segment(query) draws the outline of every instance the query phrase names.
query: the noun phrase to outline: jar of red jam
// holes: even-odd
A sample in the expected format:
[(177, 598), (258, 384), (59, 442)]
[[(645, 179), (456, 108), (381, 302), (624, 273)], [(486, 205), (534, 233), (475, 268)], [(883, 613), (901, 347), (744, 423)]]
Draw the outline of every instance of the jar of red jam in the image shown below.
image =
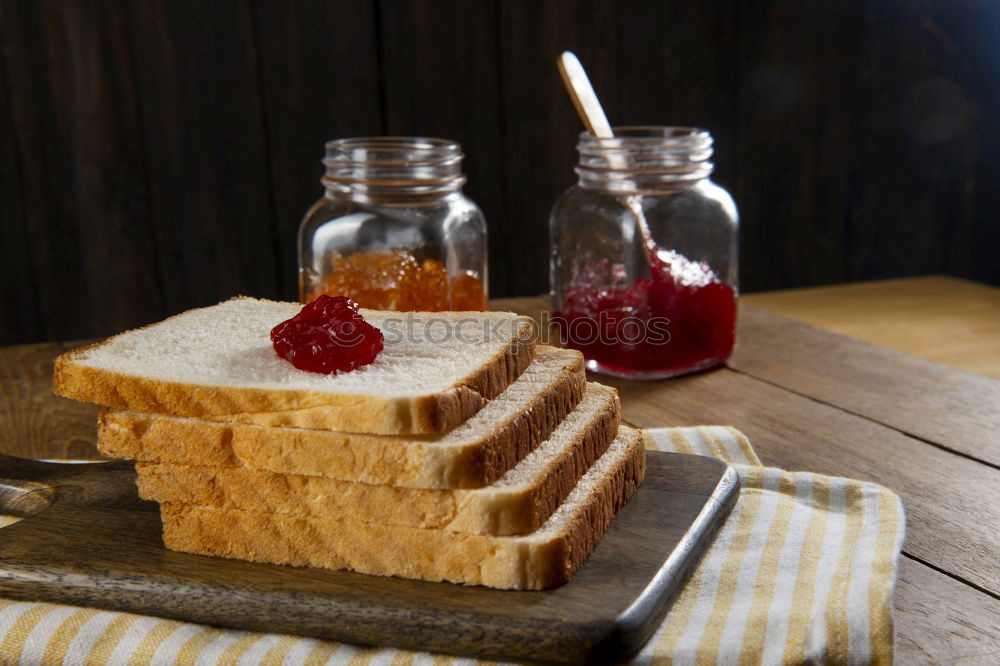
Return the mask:
[(565, 345), (583, 352), (590, 370), (633, 379), (662, 379), (721, 365), (734, 349), (736, 320), (738, 213), (730, 194), (711, 181), (713, 140), (706, 130), (680, 127), (616, 127), (613, 138), (599, 138), (585, 131), (578, 142), (578, 182), (556, 201), (550, 217), (552, 316)]
[(407, 311), (484, 310), (487, 297), (487, 243), (485, 218), (476, 204), (463, 195), (462, 151), (458, 143), (444, 139), (406, 137), (344, 138), (326, 143), (324, 196), (309, 209), (300, 225), (299, 240), (300, 298), (306, 303), (323, 294), (349, 297), (365, 308)]

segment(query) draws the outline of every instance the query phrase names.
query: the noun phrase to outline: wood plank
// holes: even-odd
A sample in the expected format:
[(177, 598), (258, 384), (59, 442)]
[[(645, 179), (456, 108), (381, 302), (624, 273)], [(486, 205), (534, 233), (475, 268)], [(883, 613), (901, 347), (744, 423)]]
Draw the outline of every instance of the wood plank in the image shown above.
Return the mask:
[(1000, 429), (1000, 381), (968, 373), (825, 331), (744, 305), (741, 309), (737, 349), (727, 365), (735, 370), (860, 415), (912, 435), (996, 466), (1000, 465), (1000, 439), (995, 435)]
[[(505, 180), (506, 204), (491, 216), (494, 275), (524, 292), (545, 288), (545, 220), (554, 197), (572, 181), (576, 120), (555, 76), (551, 56), (565, 46), (580, 50), (616, 122), (697, 122), (717, 133), (720, 181), (732, 188), (744, 213), (743, 271), (748, 289), (939, 269), (998, 282), (997, 188), (993, 188), (1000, 126), (989, 121), (996, 115), (1000, 77), (990, 76), (999, 6), (994, 3), (936, 3), (920, 0), (875, 5), (855, 1), (819, 10), (786, 2), (742, 10), (718, 0), (675, 7), (653, 3), (490, 3), (439, 7), (427, 3), (407, 26), (454, 25), (453, 11), (473, 17), (468, 40), (441, 39), (419, 55), (429, 63), (494, 43), (500, 56), (494, 91), (485, 86), (452, 106), (475, 111), (455, 120), (459, 131), (480, 137), (497, 131), (512, 134), (495, 152), (481, 144), (469, 158), (481, 160), (474, 181)], [(379, 76), (364, 48), (377, 3), (361, 1), (323, 13), (320, 3), (171, 2), (166, 21), (162, 3), (86, 2), (8, 1), (0, 9), (6, 91), (18, 149), (3, 156), (25, 160), (23, 185), (3, 179), (5, 288), (22, 295), (38, 280), (37, 306), (52, 317), (50, 336), (96, 335), (237, 291), (289, 291), (294, 223), (317, 191), (314, 137), (335, 135), (343, 119), (376, 100)], [(451, 90), (450, 76), (472, 65), (457, 57), (444, 68), (409, 68), (436, 90)], [(44, 334), (42, 317), (25, 319), (6, 337)], [(392, 24), (407, 7), (385, 2), (383, 23)], [(724, 129), (733, 113), (743, 118), (739, 133)], [(189, 275), (203, 275), (216, 293), (209, 295)], [(843, 33), (857, 37), (845, 55)], [(162, 289), (171, 289), (171, 307), (164, 307)], [(445, 106), (436, 96), (424, 95), (423, 102)], [(246, 243), (233, 260), (228, 247)], [(500, 112), (487, 99), (504, 99)]]
[[(735, 370), (860, 415), (914, 436), (994, 465), (1000, 464), (1000, 442), (994, 435), (1000, 428), (1000, 382), (824, 331), (743, 304), (741, 308), (737, 349), (727, 365)], [(509, 309), (538, 317), (547, 307), (547, 298), (526, 297), (517, 299), (501, 299), (490, 306), (499, 309)]]
[(128, 40), (128, 26), (118, 3), (101, 1), (85, 4), (30, 0), (0, 3), (6, 80), (16, 136), (22, 190), (17, 213), (1, 220), (10, 243), (0, 244), (0, 256), (8, 271), (30, 259), (30, 279), (21, 270), (10, 287), (38, 301), (34, 304), (12, 303), (11, 318), (30, 322), (36, 307), (48, 339), (106, 334), (148, 322), (163, 315), (162, 287), (157, 274), (144, 169), (143, 142), (136, 112), (138, 106)]
[(619, 34), (616, 2), (558, 0), (544, 3), (500, 2), (502, 120), (506, 128), (502, 164), (507, 180), (507, 229), (503, 252), (510, 260), (508, 294), (535, 294), (548, 288), (549, 243), (547, 222), (552, 205), (560, 194), (577, 180), (574, 170), (577, 138), (583, 128), (557, 72), (554, 59), (564, 50), (572, 50), (579, 56), (613, 125), (620, 124), (620, 83), (618, 57)]
[[(863, 26), (862, 0), (850, 0), (833, 5), (810, 7), (797, 3), (766, 3), (744, 11), (740, 28), (743, 34), (740, 107), (737, 154), (741, 184), (736, 201), (741, 213), (740, 266), (743, 288), (754, 290), (846, 280), (848, 253), (867, 251), (867, 247), (858, 247), (866, 238), (847, 240), (852, 181), (851, 154), (845, 149), (847, 138), (858, 129), (856, 115), (869, 101), (844, 92), (856, 85), (856, 53), (847, 67), (842, 58), (829, 55), (840, 52), (845, 34), (857, 35)], [(835, 110), (830, 108), (830, 99), (837, 99)]]
[(763, 3), (742, 13), (743, 46), (740, 105), (740, 170), (747, 182), (736, 197), (745, 221), (742, 248), (744, 287), (756, 290), (935, 272), (957, 272), (995, 283), (998, 277), (997, 261), (986, 262), (987, 248), (996, 248), (999, 233), (986, 212), (997, 207), (997, 192), (980, 184), (996, 176), (979, 156), (982, 145), (996, 145), (998, 129), (985, 120), (995, 114), (997, 81), (981, 63), (993, 40), (988, 30), (1000, 17), (994, 3), (938, 3), (922, 0), (872, 4), (855, 0), (816, 7), (800, 3)]
[(698, 126), (710, 131), (715, 141), (713, 159), (715, 170), (711, 179), (728, 189), (738, 203), (743, 197), (742, 188), (748, 185), (746, 176), (737, 169), (740, 86), (739, 79), (742, 63), (741, 7), (730, 0), (703, 0), (689, 3), (667, 3), (622, 2), (618, 4), (620, 32), (626, 37), (619, 44), (618, 65), (620, 115), (611, 121), (620, 125), (657, 125)]
[(740, 302), (824, 329), (970, 372), (1000, 378), (1000, 288), (947, 276), (926, 276), (807, 288), (741, 294)]
[(465, 0), (382, 0), (380, 4), (382, 69), (385, 89), (385, 133), (389, 135), (440, 137), (460, 141), (465, 155), (463, 170), (468, 179), (465, 192), (482, 210), (487, 220), (489, 232), (489, 278), (491, 293), (501, 295), (508, 293), (508, 263), (517, 258), (510, 251), (510, 220), (505, 214), (506, 201), (502, 170), (503, 124), (500, 117), (499, 52), (496, 21), (497, 11), (496, 0), (469, 2)]
[[(624, 418), (635, 427), (659, 427), (716, 424), (733, 425), (747, 434), (765, 464), (791, 470), (802, 470), (868, 480), (884, 485), (901, 494), (908, 518), (906, 550), (941, 569), (997, 593), (1000, 587), (995, 575), (995, 563), (1000, 557), (1000, 537), (993, 526), (1000, 523), (1000, 505), (994, 489), (1000, 486), (1000, 471), (933, 446), (872, 421), (727, 368), (661, 382), (632, 382), (594, 374), (591, 379), (620, 389)], [(547, 308), (546, 298), (500, 299), (491, 303), (491, 308), (521, 312), (536, 317)], [(744, 341), (771, 340), (768, 332), (755, 330), (742, 336)], [(966, 377), (987, 381), (983, 378), (945, 369)]]
[(52, 392), (53, 360), (64, 351), (56, 342), (0, 348), (0, 452), (23, 457), (50, 459), (102, 459), (96, 448), (96, 424), (99, 407), (55, 396)]
[(248, 4), (237, 0), (217, 0), (210, 3), (160, 0), (119, 6), (119, 11), (128, 15), (141, 115), (154, 223), (158, 264), (163, 275), (165, 308), (171, 315), (192, 307), (213, 304), (238, 294), (274, 298), (279, 294), (271, 186), (268, 175), (261, 94), (252, 16)]
[[(996, 55), (996, 34), (993, 26), (1000, 24), (1000, 4), (991, 2), (968, 4), (925, 2), (928, 12), (922, 23), (928, 37), (944, 45), (952, 58), (934, 63), (940, 68), (930, 79), (930, 85), (956, 83), (944, 95), (924, 94), (921, 104), (924, 111), (923, 118), (932, 117), (942, 102), (955, 104), (960, 117), (967, 110), (964, 120), (950, 137), (940, 139), (936, 142), (944, 154), (938, 172), (945, 179), (954, 178), (962, 171), (951, 166), (956, 162), (973, 163), (972, 176), (961, 179), (964, 186), (961, 211), (948, 217), (951, 222), (965, 228), (948, 239), (949, 273), (1000, 286), (1000, 263), (997, 259), (997, 249), (1000, 245), (1000, 226), (996, 222), (998, 189), (984, 185), (997, 177), (997, 164), (983, 153), (983, 147), (1000, 146), (1000, 126), (991, 120), (1000, 112), (1000, 78), (993, 67), (983, 65)], [(910, 60), (904, 56), (899, 59), (905, 64)]]
[(791, 470), (803, 470), (866, 480), (885, 485), (901, 495), (907, 514), (906, 551), (950, 573), (995, 592), (1000, 592), (995, 566), (1000, 556), (1000, 539), (994, 526), (1000, 523), (1000, 506), (994, 490), (1000, 486), (1000, 471), (911, 438), (889, 428), (727, 369), (723, 369), (659, 383), (637, 383), (606, 377), (594, 378), (620, 390), (625, 420), (639, 427), (687, 426), (709, 424), (732, 425), (745, 432), (765, 464)]
[[(969, 248), (971, 223), (968, 190), (975, 182), (976, 145), (981, 139), (971, 114), (945, 138), (928, 129), (944, 103), (957, 105), (960, 116), (970, 102), (964, 89), (977, 90), (984, 84), (970, 79), (966, 53), (954, 44), (966, 41), (969, 32), (939, 22), (932, 1), (910, 0), (897, 3), (879, 4), (860, 2), (854, 14), (858, 17), (853, 45), (859, 62), (856, 70), (834, 65), (845, 75), (838, 90), (852, 101), (853, 116), (838, 139), (845, 142), (850, 135), (861, 139), (856, 149), (847, 153), (838, 168), (845, 174), (849, 189), (843, 193), (846, 202), (842, 216), (843, 238), (854, 238), (854, 250), (845, 254), (845, 280), (951, 272), (950, 247)], [(1000, 18), (983, 3), (961, 12), (946, 12), (952, 15), (965, 14), (990, 23)], [(830, 238), (819, 237), (812, 244), (831, 247), (841, 244)], [(820, 163), (830, 163), (829, 152), (821, 148), (814, 154)], [(825, 100), (833, 91), (826, 85), (816, 86)], [(813, 187), (824, 191), (826, 183), (818, 180)], [(820, 124), (829, 121), (820, 111)], [(980, 102), (993, 106), (985, 95)], [(817, 218), (824, 213), (817, 209), (812, 214)]]
[[(42, 339), (43, 326), (30, 254), (23, 250), (28, 246), (27, 227), (27, 214), (21, 161), (17, 153), (18, 140), (13, 119), (12, 94), (3, 61), (4, 54), (0, 53), (0, 312), (4, 312), (4, 324), (0, 331), (0, 344), (10, 344), (23, 341), (33, 341)], [(7, 43), (2, 32), (10, 28), (0, 8), (0, 43)]]
[[(874, 137), (855, 153), (868, 174), (864, 188), (854, 191), (855, 232), (873, 239), (871, 254), (855, 259), (866, 268), (859, 278), (941, 272), (953, 273), (996, 284), (1000, 283), (1000, 263), (996, 259), (996, 249), (1000, 244), (1000, 230), (990, 209), (997, 210), (999, 192), (982, 184), (996, 177), (996, 168), (981, 157), (984, 146), (996, 146), (1000, 140), (1000, 129), (990, 120), (1000, 109), (1000, 82), (983, 58), (995, 53), (995, 27), (1000, 21), (1000, 5), (991, 2), (939, 3), (928, 0), (909, 0), (897, 3), (865, 3), (867, 34), (858, 40), (857, 50), (865, 54), (858, 82), (849, 92), (871, 101), (857, 127), (863, 137)], [(936, 123), (948, 115), (957, 121), (942, 131)], [(940, 272), (929, 268), (934, 262), (944, 267)]]
[(310, 206), (324, 194), (320, 181), (325, 141), (343, 137), (380, 135), (384, 132), (380, 99), (375, 2), (364, 0), (339, 1), (335, 7), (322, 0), (301, 0), (291, 4), (280, 0), (258, 0), (254, 5), (254, 33), (260, 49), (260, 67), (269, 173), (274, 190), (274, 241), (278, 251), (279, 292), (287, 300), (298, 300), (297, 234), (300, 221)]
[(904, 556), (900, 559), (894, 600), (896, 637), (895, 660), (901, 664), (958, 664), (982, 664), (995, 663), (1000, 653), (1000, 601), (946, 576), (916, 561)]

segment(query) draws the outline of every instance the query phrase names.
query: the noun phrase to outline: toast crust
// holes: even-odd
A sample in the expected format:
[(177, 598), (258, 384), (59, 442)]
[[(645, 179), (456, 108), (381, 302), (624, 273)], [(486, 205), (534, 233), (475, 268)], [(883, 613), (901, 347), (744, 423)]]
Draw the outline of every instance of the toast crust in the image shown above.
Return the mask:
[(171, 503), (161, 505), (165, 545), (172, 550), (270, 563), (354, 570), (362, 573), (471, 584), (506, 589), (543, 589), (565, 583), (579, 568), (600, 539), (618, 510), (623, 507), (641, 482), (645, 471), (645, 452), (639, 432), (623, 427), (620, 436), (629, 437), (627, 452), (592, 487), (585, 500), (571, 510), (554, 531), (543, 526), (538, 532), (522, 536), (491, 536), (345, 520), (306, 518)]
[(137, 481), (141, 497), (163, 503), (178, 503), (292, 516), (331, 519), (347, 516), (356, 521), (439, 529), (479, 534), (510, 535), (532, 532), (545, 522), (591, 466), (607, 449), (618, 433), (620, 406), (616, 391), (602, 387), (595, 389), (586, 419), (573, 423), (573, 439), (541, 462), (533, 459), (530, 464), (538, 467), (531, 484), (489, 486), (478, 489), (414, 489), (337, 480), (313, 476), (281, 474), (242, 467), (218, 467), (141, 462), (136, 463)]
[(319, 428), (349, 432), (388, 434), (427, 434), (444, 432), (464, 422), (511, 383), (531, 362), (534, 352), (535, 324), (531, 319), (519, 316), (515, 334), (510, 343), (449, 389), (430, 395), (396, 398), (365, 395), (338, 394), (296, 389), (277, 390), (203, 385), (154, 379), (90, 367), (77, 362), (82, 355), (130, 331), (64, 354), (56, 359), (53, 386), (56, 395), (115, 408), (224, 421), (251, 422), (262, 425)]
[(587, 386), (582, 354), (539, 347), (539, 355), (558, 355), (566, 361), (548, 380), (544, 390), (533, 396), (522, 411), (511, 416), (481, 437), (461, 444), (438, 446), (435, 439), (343, 433), (311, 429), (265, 427), (235, 423), (229, 424), (182, 418), (164, 418), (138, 412), (106, 410), (100, 414), (98, 426), (98, 447), (103, 455), (153, 462), (232, 467), (243, 466), (285, 474), (298, 474), (413, 488), (476, 488), (493, 483), (545, 440), (582, 398)]

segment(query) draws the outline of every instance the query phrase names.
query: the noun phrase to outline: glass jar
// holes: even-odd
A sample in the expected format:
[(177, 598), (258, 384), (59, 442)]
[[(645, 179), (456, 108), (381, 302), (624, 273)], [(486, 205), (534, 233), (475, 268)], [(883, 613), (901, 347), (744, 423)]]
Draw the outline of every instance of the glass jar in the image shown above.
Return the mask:
[(635, 379), (660, 379), (721, 365), (734, 349), (736, 321), (738, 214), (730, 194), (710, 180), (713, 139), (704, 129), (677, 127), (616, 127), (614, 138), (599, 138), (584, 131), (579, 140), (578, 182), (557, 200), (550, 216), (552, 319), (566, 346), (583, 351), (590, 370)]
[(461, 170), (463, 155), (457, 142), (433, 138), (382, 137), (339, 139), (326, 144), (324, 196), (307, 211), (299, 230), (300, 299), (305, 303), (322, 294), (349, 296), (363, 307), (407, 311), (482, 310), (486, 307), (487, 262), (486, 225), (480, 209), (461, 192), (466, 179)]

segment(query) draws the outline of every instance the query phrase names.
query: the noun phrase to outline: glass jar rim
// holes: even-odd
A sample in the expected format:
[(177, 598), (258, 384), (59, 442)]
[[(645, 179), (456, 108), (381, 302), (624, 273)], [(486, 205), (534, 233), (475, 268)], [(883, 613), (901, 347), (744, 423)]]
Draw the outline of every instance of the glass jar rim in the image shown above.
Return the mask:
[(329, 195), (347, 197), (357, 201), (403, 202), (434, 199), (459, 191), (467, 181), (460, 167), (464, 157), (459, 142), (441, 138), (388, 136), (384, 137), (357, 137), (337, 139), (326, 143), (326, 155), (322, 161), (327, 169), (321, 180)]
[(464, 159), (460, 144), (452, 140), (428, 137), (379, 136), (381, 137), (354, 137), (331, 140), (325, 144), (326, 152), (323, 164), (327, 166), (438, 166), (443, 167), (458, 164)]
[(579, 135), (578, 151), (587, 148), (605, 150), (664, 149), (703, 150), (711, 147), (714, 141), (710, 131), (694, 126), (669, 126), (636, 125), (613, 127), (614, 137), (599, 137), (587, 131), (582, 131)]
[(601, 188), (617, 192), (648, 192), (673, 189), (690, 185), (709, 176), (715, 167), (711, 160), (713, 152), (713, 140), (709, 131), (695, 127), (668, 126), (625, 126), (614, 128), (615, 137), (598, 137), (588, 132), (582, 132), (577, 147), (579, 158), (575, 169), (581, 186)]

